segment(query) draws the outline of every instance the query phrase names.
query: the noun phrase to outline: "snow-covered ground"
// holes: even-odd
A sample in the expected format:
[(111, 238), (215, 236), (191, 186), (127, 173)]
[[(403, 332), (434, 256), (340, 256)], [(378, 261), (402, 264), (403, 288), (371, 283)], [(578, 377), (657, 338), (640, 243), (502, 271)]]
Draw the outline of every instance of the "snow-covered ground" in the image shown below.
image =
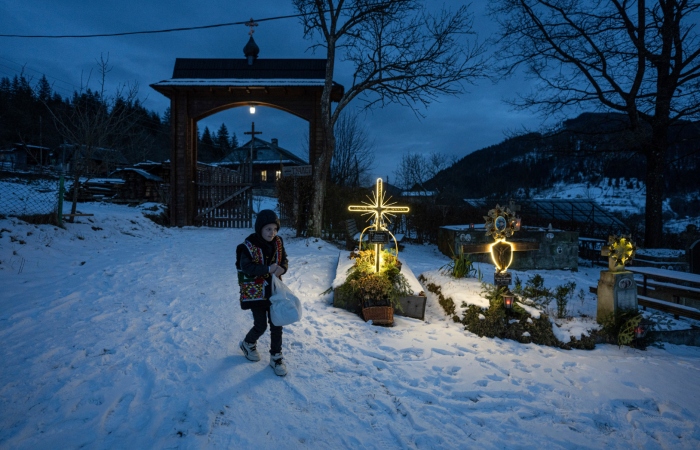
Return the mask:
[[(79, 205), (80, 212), (94, 214), (64, 228), (29, 225), (11, 217), (0, 222), (0, 449), (135, 448), (231, 449), (428, 448), (697, 449), (700, 445), (700, 390), (700, 348), (670, 345), (645, 351), (603, 344), (590, 351), (560, 349), (477, 337), (445, 317), (434, 297), (429, 294), (425, 321), (397, 317), (394, 328), (375, 327), (355, 315), (331, 306), (331, 294), (323, 295), (333, 281), (340, 251), (333, 245), (316, 239), (299, 239), (283, 228), (291, 264), (285, 281), (303, 300), (304, 319), (285, 328), (283, 349), (290, 374), (277, 378), (265, 360), (254, 364), (243, 357), (237, 345), (252, 324), (251, 313), (239, 310), (233, 249), (252, 230), (160, 227), (144, 217), (142, 208), (91, 203)], [(448, 261), (434, 246), (407, 245), (400, 258), (416, 273), (441, 278), (438, 269)], [(560, 332), (578, 332), (595, 325), (588, 317), (595, 312), (595, 297), (588, 295), (570, 304), (571, 321), (562, 322)], [(598, 269), (581, 267), (579, 272), (542, 271), (547, 286), (573, 280), (586, 291), (597, 282)], [(478, 280), (443, 280), (443, 292), (457, 301), (480, 302)], [(687, 321), (666, 321), (671, 328), (689, 327)], [(268, 333), (258, 342), (263, 354), (269, 345)], [(517, 273), (524, 282), (533, 273)], [(486, 280), (489, 266), (481, 265)]]

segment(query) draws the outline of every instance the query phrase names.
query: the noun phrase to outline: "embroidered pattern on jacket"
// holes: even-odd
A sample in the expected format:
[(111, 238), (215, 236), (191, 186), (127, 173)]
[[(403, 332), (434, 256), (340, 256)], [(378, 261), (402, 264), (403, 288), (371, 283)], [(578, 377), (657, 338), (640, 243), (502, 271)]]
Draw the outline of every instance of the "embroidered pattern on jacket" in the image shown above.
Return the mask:
[[(249, 301), (264, 300), (264, 296), (265, 286), (268, 284), (264, 277), (251, 277), (239, 270), (238, 277), (241, 299), (241, 301)], [(244, 243), (250, 254), (252, 259), (255, 264), (264, 264), (264, 256), (262, 250), (245, 239)], [(280, 264), (282, 255), (282, 244), (280, 239), (276, 237), (275, 241), (276, 247), (276, 251), (273, 257), (278, 265)]]

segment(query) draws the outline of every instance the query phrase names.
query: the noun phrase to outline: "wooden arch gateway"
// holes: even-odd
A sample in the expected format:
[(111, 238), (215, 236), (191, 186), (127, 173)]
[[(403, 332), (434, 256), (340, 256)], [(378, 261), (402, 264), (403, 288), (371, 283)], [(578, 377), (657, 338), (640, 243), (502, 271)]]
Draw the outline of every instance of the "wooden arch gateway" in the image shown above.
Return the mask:
[[(151, 84), (152, 88), (169, 98), (171, 103), (171, 130), (170, 221), (175, 226), (196, 226), (198, 185), (197, 180), (197, 122), (213, 114), (235, 107), (266, 106), (284, 111), (306, 120), (309, 125), (309, 161), (313, 164), (320, 152), (324, 137), (321, 118), (321, 97), (325, 81), (326, 59), (189, 59), (177, 58), (172, 78)], [(334, 83), (331, 98), (337, 102), (343, 94), (343, 86)], [(252, 183), (252, 179), (244, 181)]]

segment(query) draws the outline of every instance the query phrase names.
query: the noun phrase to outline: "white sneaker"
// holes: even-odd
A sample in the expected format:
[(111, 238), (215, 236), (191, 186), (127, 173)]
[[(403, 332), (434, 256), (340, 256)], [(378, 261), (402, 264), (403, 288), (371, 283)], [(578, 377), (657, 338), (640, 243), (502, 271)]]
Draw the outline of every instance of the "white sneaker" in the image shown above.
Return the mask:
[(247, 343), (244, 339), (239, 344), (239, 346), (246, 358), (251, 361), (260, 361), (261, 357), (259, 353), (256, 348), (256, 343), (251, 344)]
[(276, 354), (270, 354), (270, 365), (274, 370), (275, 374), (279, 376), (284, 376), (288, 373), (281, 353)]

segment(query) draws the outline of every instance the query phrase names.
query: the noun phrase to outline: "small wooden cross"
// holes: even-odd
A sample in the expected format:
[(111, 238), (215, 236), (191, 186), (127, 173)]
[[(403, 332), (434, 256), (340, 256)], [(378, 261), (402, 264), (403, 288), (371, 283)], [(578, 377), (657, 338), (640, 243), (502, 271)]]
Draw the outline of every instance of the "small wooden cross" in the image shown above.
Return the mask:
[(252, 36), (254, 32), (254, 28), (252, 27), (257, 27), (259, 24), (255, 22), (254, 21), (252, 17), (251, 17), (250, 21), (246, 22), (245, 25), (250, 27), (250, 30), (248, 34), (252, 37)]

